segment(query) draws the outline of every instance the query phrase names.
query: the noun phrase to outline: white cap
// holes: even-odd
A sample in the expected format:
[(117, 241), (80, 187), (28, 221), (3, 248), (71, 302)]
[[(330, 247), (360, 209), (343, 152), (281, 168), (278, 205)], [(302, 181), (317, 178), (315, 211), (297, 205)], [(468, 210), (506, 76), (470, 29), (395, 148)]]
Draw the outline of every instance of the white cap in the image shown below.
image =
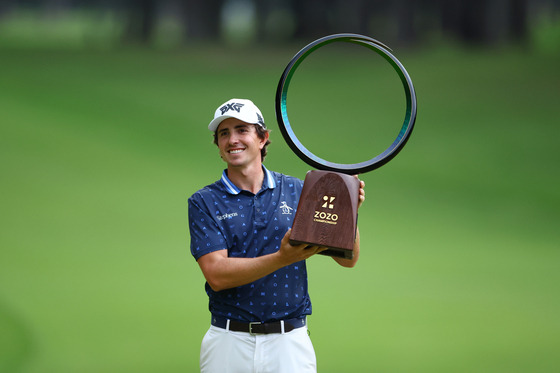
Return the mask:
[(228, 118), (236, 118), (247, 123), (260, 125), (262, 128), (266, 128), (262, 114), (258, 108), (252, 101), (245, 99), (232, 99), (219, 106), (215, 112), (214, 119), (209, 123), (208, 128), (209, 130), (214, 132), (222, 121)]

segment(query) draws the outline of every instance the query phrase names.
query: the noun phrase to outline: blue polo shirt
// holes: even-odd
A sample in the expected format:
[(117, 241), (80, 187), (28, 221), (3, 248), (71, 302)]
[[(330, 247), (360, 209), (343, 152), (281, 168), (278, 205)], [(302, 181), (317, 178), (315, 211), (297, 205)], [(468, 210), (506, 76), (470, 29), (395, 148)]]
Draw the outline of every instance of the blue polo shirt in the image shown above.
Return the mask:
[[(188, 210), (191, 241), (191, 252), (196, 260), (206, 254), (220, 250), (227, 250), (230, 257), (251, 258), (273, 253), (279, 250), (283, 236), (292, 225), (302, 188), (303, 182), (299, 179), (268, 170), (263, 166), (265, 176), (262, 187), (256, 195), (246, 190), (241, 190), (230, 181), (225, 170), (220, 180), (197, 191), (188, 199)], [(217, 292), (213, 291), (207, 282), (205, 286), (209, 299), (209, 309), (212, 314), (244, 322), (264, 322), (294, 318), (302, 318), (311, 313), (311, 304), (308, 292), (307, 273), (305, 260), (285, 267), (250, 284)]]

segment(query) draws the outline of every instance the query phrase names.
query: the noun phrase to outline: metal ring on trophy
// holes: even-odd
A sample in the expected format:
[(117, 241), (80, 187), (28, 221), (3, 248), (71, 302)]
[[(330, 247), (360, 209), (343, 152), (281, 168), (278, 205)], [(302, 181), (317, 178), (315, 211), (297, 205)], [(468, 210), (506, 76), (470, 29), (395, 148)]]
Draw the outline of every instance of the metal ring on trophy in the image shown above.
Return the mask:
[[(301, 159), (312, 167), (322, 170), (339, 172), (347, 174), (358, 174), (370, 171), (382, 166), (395, 157), (405, 145), (413, 129), (416, 117), (416, 97), (414, 88), (411, 80), (403, 65), (393, 56), (389, 47), (376, 40), (366, 36), (355, 34), (335, 34), (318, 39), (307, 45), (294, 56), (285, 69), (278, 84), (275, 103), (277, 120), (282, 134), (291, 149)], [(298, 139), (293, 130), (289, 121), (287, 111), (287, 96), (289, 84), (298, 66), (315, 50), (333, 42), (347, 42), (362, 45), (374, 51), (391, 64), (399, 76), (404, 88), (406, 99), (406, 111), (404, 121), (400, 131), (392, 144), (382, 153), (367, 161), (351, 164), (333, 163), (320, 158), (307, 149)]]

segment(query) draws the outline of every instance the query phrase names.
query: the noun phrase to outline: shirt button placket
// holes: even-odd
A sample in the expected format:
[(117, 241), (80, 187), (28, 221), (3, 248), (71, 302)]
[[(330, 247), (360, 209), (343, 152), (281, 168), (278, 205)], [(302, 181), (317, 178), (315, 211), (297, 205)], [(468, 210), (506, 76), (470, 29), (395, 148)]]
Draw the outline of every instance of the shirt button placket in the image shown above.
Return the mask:
[(253, 203), (255, 216), (255, 222), (262, 222), (263, 220), (262, 207), (259, 199), (256, 194), (253, 199)]

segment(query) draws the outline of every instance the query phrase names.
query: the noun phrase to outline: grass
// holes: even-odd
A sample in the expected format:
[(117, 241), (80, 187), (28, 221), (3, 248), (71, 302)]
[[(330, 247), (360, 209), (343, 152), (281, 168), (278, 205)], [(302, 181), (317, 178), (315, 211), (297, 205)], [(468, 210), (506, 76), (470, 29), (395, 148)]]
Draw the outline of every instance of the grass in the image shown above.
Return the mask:
[[(199, 345), (209, 319), (202, 275), (189, 253), (186, 200), (195, 190), (217, 179), (223, 167), (205, 127), (217, 104), (235, 96), (254, 98), (273, 132), (267, 167), (302, 177), (309, 168), (296, 157), (282, 140), (274, 118), (274, 92), (282, 70), (297, 49), (247, 51), (237, 54), (213, 48), (195, 48), (181, 52), (105, 51), (0, 50), (0, 169), (1, 175), (0, 302), (0, 372), (195, 372), (198, 368)], [(560, 347), (558, 312), (560, 198), (558, 168), (556, 103), (560, 84), (557, 55), (536, 56), (514, 50), (484, 51), (436, 49), (423, 52), (395, 52), (413, 79), (418, 96), (418, 122), (410, 142), (391, 164), (365, 175), (367, 200), (360, 212), (362, 255), (359, 265), (351, 270), (335, 267), (329, 258), (319, 257), (309, 261), (310, 289), (315, 307), (309, 324), (321, 372), (527, 372), (551, 372), (560, 362), (555, 351)], [(370, 81), (391, 81), (384, 73), (361, 79), (350, 72), (367, 70), (369, 61), (335, 53), (329, 57), (337, 67), (316, 65), (315, 72), (294, 77), (294, 98), (289, 104), (303, 139), (329, 160), (340, 160), (355, 151), (356, 157), (366, 157), (382, 143), (379, 133), (391, 132), (383, 120), (400, 115), (392, 90), (386, 99), (373, 88), (368, 103)], [(327, 73), (340, 90), (324, 85)], [(338, 102), (338, 111), (323, 105), (331, 100)], [(347, 79), (353, 79), (354, 90), (344, 91)]]

